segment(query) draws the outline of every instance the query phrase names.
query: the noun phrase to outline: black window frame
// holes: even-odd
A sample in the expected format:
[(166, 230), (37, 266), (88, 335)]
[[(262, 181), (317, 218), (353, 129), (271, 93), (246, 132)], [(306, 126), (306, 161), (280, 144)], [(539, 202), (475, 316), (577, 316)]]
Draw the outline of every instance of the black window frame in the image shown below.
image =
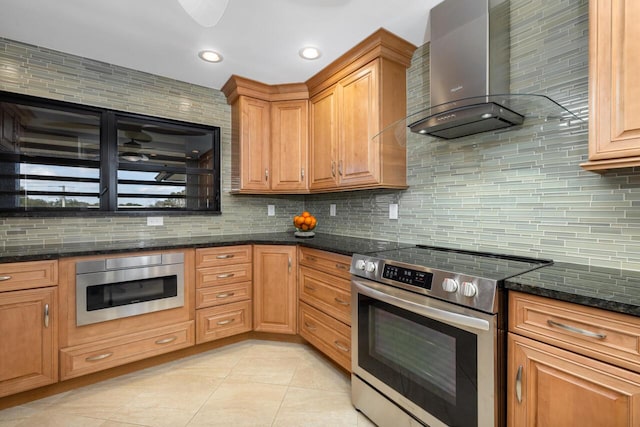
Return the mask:
[[(11, 103), (72, 113), (95, 115), (99, 118), (100, 145), (99, 166), (99, 208), (80, 207), (76, 208), (61, 208), (49, 207), (5, 209), (0, 206), (0, 217), (54, 216), (59, 217), (68, 216), (103, 215), (138, 215), (142, 216), (159, 215), (221, 214), (221, 132), (220, 127), (165, 118), (56, 100), (45, 98), (0, 91), (0, 102)], [(180, 208), (137, 207), (124, 209), (118, 207), (118, 173), (119, 169), (117, 120), (131, 120), (159, 126), (168, 126), (198, 130), (211, 133), (213, 155), (211, 173), (212, 186), (210, 199), (213, 206), (198, 209)], [(60, 159), (60, 162), (51, 162), (57, 165), (82, 166), (90, 161), (80, 159)], [(19, 153), (10, 153), (0, 150), (0, 156), (6, 156), (16, 162), (21, 162), (25, 156)], [(185, 173), (189, 170), (185, 166)]]

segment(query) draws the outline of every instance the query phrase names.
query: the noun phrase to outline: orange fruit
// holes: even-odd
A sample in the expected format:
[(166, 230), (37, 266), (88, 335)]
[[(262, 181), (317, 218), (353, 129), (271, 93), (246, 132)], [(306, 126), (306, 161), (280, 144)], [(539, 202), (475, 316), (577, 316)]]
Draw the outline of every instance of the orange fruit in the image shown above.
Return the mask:
[(298, 216), (295, 220), (295, 225), (299, 227), (300, 226), (305, 223), (305, 218), (300, 216)]
[(308, 211), (304, 211), (302, 214), (302, 217), (306, 218), (311, 216), (311, 215)]
[(312, 221), (312, 218), (310, 217), (306, 217), (304, 221), (305, 224), (307, 225), (311, 225)]
[(307, 226), (309, 225), (303, 224), (300, 226), (301, 230), (306, 231), (307, 231), (309, 227)]
[(311, 225), (310, 223), (311, 228), (315, 228), (317, 221), (315, 217), (312, 217)]

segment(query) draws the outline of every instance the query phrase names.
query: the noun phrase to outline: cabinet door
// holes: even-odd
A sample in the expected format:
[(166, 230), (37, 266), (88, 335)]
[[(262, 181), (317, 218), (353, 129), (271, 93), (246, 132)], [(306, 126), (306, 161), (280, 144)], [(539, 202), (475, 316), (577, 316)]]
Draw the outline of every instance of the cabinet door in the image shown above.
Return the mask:
[(241, 190), (269, 190), (270, 160), (269, 142), (270, 136), (270, 106), (269, 102), (242, 96), (239, 100), (241, 117), (240, 122), (240, 137), (239, 141), (240, 159)]
[[(589, 160), (594, 160), (640, 156), (640, 71), (640, 56), (637, 42), (640, 38), (640, 2), (620, 0), (590, 0), (590, 93)], [(640, 165), (640, 158), (635, 158), (633, 164), (622, 164), (618, 167)]]
[(255, 245), (254, 250), (254, 330), (258, 331), (297, 334), (296, 308), (297, 304), (296, 283), (296, 246), (266, 245)]
[(56, 304), (57, 288), (53, 287), (46, 288), (0, 293), (0, 335), (2, 342), (0, 346), (0, 397), (39, 387), (56, 382), (58, 378), (57, 337), (57, 319)]
[(286, 101), (272, 102), (271, 108), (271, 190), (278, 191), (306, 191), (307, 187), (308, 137), (308, 100), (296, 100), (294, 101)]
[(310, 102), (310, 169), (309, 188), (312, 190), (337, 188), (337, 144), (338, 140), (337, 131), (337, 96), (335, 86), (313, 97)]
[(339, 120), (340, 124), (338, 172), (340, 186), (367, 185), (379, 182), (380, 176), (380, 145), (372, 139), (379, 132), (378, 79), (378, 67), (377, 62), (372, 62), (339, 83)]
[(508, 359), (507, 400), (508, 414), (507, 425), (511, 427), (525, 426), (530, 427), (624, 427), (638, 425), (640, 418), (640, 375), (545, 344), (509, 333), (508, 344)]

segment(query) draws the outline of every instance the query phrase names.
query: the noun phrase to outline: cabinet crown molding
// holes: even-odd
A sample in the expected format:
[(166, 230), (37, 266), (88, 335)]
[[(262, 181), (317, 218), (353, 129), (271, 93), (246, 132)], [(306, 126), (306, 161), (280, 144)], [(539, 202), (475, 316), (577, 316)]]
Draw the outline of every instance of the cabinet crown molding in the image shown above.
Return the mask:
[(239, 96), (247, 96), (270, 102), (274, 101), (289, 100), (296, 100), (300, 99), (305, 100), (309, 98), (309, 93), (307, 87), (304, 83), (297, 83), (269, 85), (233, 74), (220, 90), (226, 95), (228, 104), (233, 104)]

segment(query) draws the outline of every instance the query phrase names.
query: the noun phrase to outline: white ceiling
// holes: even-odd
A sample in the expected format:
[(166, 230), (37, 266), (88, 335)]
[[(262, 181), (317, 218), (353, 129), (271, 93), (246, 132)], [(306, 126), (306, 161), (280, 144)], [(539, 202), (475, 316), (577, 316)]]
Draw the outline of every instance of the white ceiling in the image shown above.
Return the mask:
[[(0, 0), (0, 37), (11, 39), (125, 67), (217, 89), (233, 74), (270, 84), (303, 82), (381, 26), (420, 47), (428, 39), (427, 24), (429, 10), (441, 0), (230, 0), (228, 7), (218, 24), (212, 28), (204, 28), (191, 19), (176, 0)], [(225, 60), (219, 64), (204, 63), (196, 55), (202, 49), (211, 49), (221, 53)], [(318, 60), (308, 61), (300, 58), (298, 52), (306, 44), (321, 48), (322, 55)]]

